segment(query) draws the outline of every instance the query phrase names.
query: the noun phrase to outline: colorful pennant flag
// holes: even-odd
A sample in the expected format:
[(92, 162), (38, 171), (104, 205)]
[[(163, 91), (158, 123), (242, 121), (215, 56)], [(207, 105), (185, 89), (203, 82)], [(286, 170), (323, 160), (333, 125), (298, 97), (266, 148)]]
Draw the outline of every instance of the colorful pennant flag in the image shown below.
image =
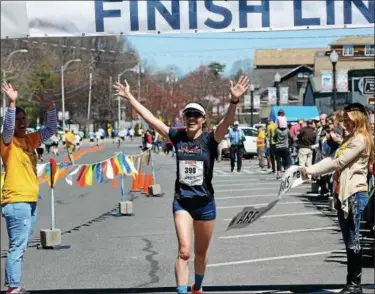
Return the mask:
[(97, 163), (95, 169), (96, 179), (98, 183), (102, 183), (103, 181), (103, 170), (102, 163)]
[(88, 165), (86, 170), (85, 177), (85, 185), (88, 186), (92, 186), (93, 174), (93, 165)]
[(86, 165), (83, 165), (81, 169), (78, 177), (77, 178), (77, 182), (80, 187), (85, 187), (85, 175), (87, 167)]
[(148, 153), (147, 166), (147, 168), (150, 164), (151, 158), (151, 150), (149, 150)]
[(114, 157), (113, 157), (109, 159), (110, 165), (112, 166), (114, 177), (115, 177), (119, 174), (119, 170), (115, 162), (115, 161)]
[(113, 179), (114, 177), (114, 171), (110, 160), (109, 158), (106, 162), (106, 175), (108, 179)]
[(122, 155), (123, 159), (124, 166), (127, 174), (132, 175), (132, 176), (138, 174), (138, 172), (135, 167), (134, 164), (134, 162), (131, 156), (130, 159), (128, 156)]
[(45, 171), (47, 164), (48, 163), (43, 163), (45, 164), (37, 164), (37, 177), (41, 177)]
[(79, 167), (77, 168), (73, 171), (74, 172), (69, 173), (65, 179), (68, 184), (72, 186), (73, 184), (73, 176), (75, 176), (78, 172), (80, 169), (80, 167)]

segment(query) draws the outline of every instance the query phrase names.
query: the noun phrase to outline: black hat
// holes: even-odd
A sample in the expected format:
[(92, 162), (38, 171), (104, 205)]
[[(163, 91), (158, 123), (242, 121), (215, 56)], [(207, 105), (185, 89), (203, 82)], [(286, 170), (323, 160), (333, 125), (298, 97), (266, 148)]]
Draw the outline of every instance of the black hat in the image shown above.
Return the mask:
[(343, 109), (347, 112), (355, 111), (359, 111), (365, 114), (367, 114), (366, 109), (361, 103), (354, 103), (350, 104)]

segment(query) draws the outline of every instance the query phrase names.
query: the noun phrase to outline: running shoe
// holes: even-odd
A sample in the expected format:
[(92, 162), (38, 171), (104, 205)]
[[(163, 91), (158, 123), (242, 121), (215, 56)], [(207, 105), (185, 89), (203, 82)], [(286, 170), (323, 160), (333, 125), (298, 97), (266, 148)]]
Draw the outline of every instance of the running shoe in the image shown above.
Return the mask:
[(194, 283), (191, 287), (191, 293), (194, 294), (203, 294), (203, 288), (202, 286), (199, 290), (195, 290), (194, 285)]

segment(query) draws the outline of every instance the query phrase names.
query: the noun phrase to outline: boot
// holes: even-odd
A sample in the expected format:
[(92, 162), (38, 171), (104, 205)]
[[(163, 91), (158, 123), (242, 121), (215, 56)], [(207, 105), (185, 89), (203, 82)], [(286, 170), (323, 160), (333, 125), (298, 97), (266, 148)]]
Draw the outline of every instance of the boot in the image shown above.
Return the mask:
[(352, 249), (347, 249), (347, 279), (345, 288), (339, 293), (344, 294), (362, 294), (361, 282), (362, 264), (362, 250), (361, 250), (357, 253)]

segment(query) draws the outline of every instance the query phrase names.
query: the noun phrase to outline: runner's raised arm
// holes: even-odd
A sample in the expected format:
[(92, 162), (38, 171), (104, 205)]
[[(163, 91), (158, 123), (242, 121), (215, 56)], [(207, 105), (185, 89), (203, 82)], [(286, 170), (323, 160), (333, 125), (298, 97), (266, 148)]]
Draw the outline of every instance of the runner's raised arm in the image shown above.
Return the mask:
[(219, 143), (223, 139), (226, 134), (229, 127), (234, 120), (236, 111), (237, 104), (238, 104), (241, 96), (245, 93), (249, 86), (250, 82), (246, 76), (242, 76), (238, 82), (235, 87), (233, 81), (230, 82), (231, 98), (229, 107), (225, 116), (220, 122), (214, 134), (215, 141)]

